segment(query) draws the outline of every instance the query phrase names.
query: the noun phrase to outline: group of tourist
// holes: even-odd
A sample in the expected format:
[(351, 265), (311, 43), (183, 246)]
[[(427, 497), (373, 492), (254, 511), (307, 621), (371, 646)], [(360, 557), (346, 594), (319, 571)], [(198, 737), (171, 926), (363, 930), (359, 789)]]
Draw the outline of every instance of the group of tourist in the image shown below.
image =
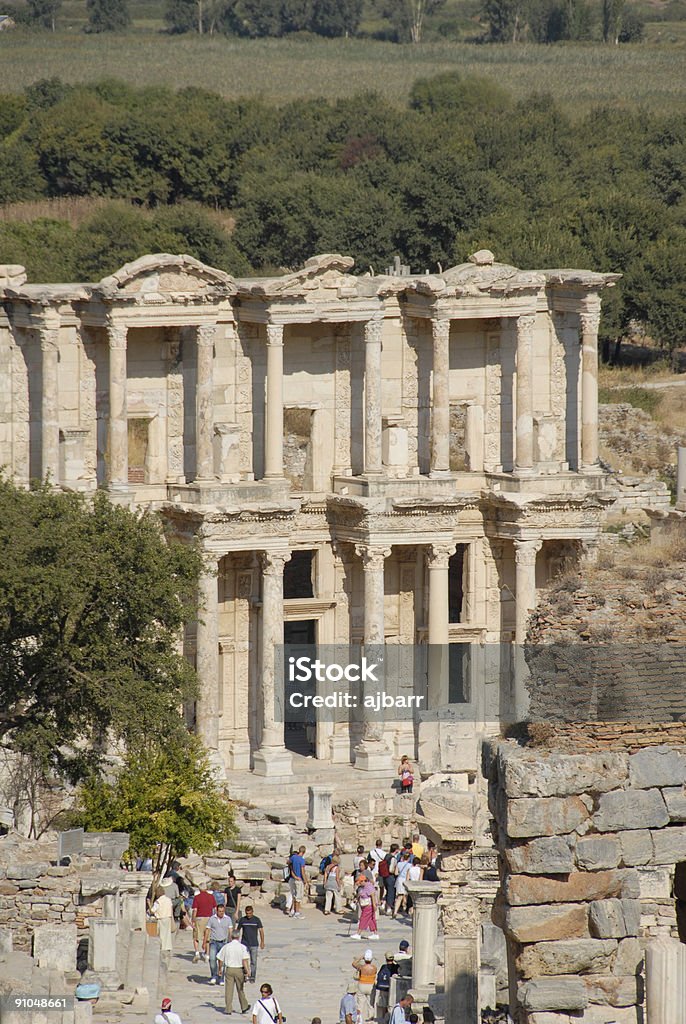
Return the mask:
[[(398, 974), (401, 961), (410, 958), (411, 954), (408, 940), (400, 942), (398, 954), (386, 951), (383, 965), (377, 967), (371, 949), (367, 949), (362, 956), (353, 960), (352, 965), (356, 976), (354, 981), (349, 986), (340, 1003), (339, 1018), (340, 1024), (363, 1024), (368, 1021), (375, 1021), (379, 1024), (404, 1024), (408, 1020), (413, 1023), (413, 1016), (407, 1017), (405, 1010), (411, 1006), (414, 996), (411, 992), (402, 997), (391, 1010), (390, 1005), (391, 979)], [(402, 1013), (396, 1011), (400, 1006)], [(415, 1014), (414, 1021), (418, 1019)]]

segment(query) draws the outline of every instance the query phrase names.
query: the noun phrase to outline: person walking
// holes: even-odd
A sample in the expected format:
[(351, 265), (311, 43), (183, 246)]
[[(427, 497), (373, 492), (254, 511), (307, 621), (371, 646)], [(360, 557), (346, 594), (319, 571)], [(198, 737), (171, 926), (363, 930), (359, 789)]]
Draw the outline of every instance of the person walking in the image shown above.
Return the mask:
[(230, 872), (228, 878), (228, 884), (224, 891), (225, 897), (227, 915), (230, 917), (233, 927), (235, 927), (240, 917), (241, 887), (237, 883), (234, 873)]
[(360, 1013), (357, 1000), (357, 983), (353, 983), (348, 986), (345, 994), (341, 1000), (339, 1010), (339, 1024), (360, 1024)]
[(306, 848), (301, 846), (297, 854), (293, 854), (290, 858), (289, 863), (290, 869), (289, 886), (293, 900), (292, 916), (299, 919), (302, 915), (300, 910), (304, 895), (305, 886), (308, 881), (308, 877), (305, 862), (305, 856)]
[(369, 939), (379, 940), (376, 911), (377, 907), (376, 886), (364, 873), (358, 877), (356, 893), (359, 911), (358, 931), (350, 937), (360, 940), (363, 932), (367, 934)]
[(401, 794), (412, 794), (414, 781), (414, 768), (408, 756), (403, 754), (398, 769), (398, 775), (400, 779), (400, 784)]
[(244, 992), (244, 985), (250, 971), (250, 961), (249, 950), (240, 942), (237, 931), (233, 931), (231, 939), (220, 950), (217, 955), (217, 959), (223, 970), (225, 989), (225, 1008), (228, 1015), (232, 1013), (234, 986), (238, 996), (241, 1012), (245, 1013), (251, 1008)]
[(396, 896), (393, 917), (396, 917), (398, 913), (401, 909), (406, 910), (407, 895), (405, 885), (408, 873), (411, 866), (411, 851), (404, 851), (401, 856), (397, 864), (396, 887)]
[(194, 951), (193, 964), (200, 959), (207, 959), (205, 944), (205, 931), (209, 920), (216, 909), (216, 900), (210, 889), (210, 881), (203, 885), (202, 890), (194, 896), (192, 904), (192, 916)]
[(242, 942), (248, 949), (250, 961), (249, 982), (254, 983), (256, 979), (256, 975), (258, 956), (258, 949), (264, 949), (265, 944), (263, 924), (259, 918), (255, 916), (252, 904), (245, 907), (245, 915), (239, 920), (237, 928), (240, 934)]
[(383, 900), (382, 909), (386, 914), (394, 912), (396, 889), (397, 863), (397, 855), (399, 848), (398, 843), (392, 843), (389, 851), (379, 865), (378, 873), (380, 882), (383, 884)]
[(387, 1024), (389, 1013), (391, 978), (397, 974), (399, 969), (392, 951), (385, 952), (385, 963), (382, 965), (377, 973), (375, 984), (376, 994), (375, 1002), (376, 1016), (378, 1024)]
[(363, 1021), (369, 1021), (373, 1019), (372, 994), (377, 974), (377, 968), (373, 961), (373, 955), (371, 949), (367, 949), (362, 957), (352, 961), (352, 965), (357, 973), (357, 989), (359, 1010)]
[(151, 912), (158, 922), (161, 952), (164, 954), (172, 951), (173, 903), (170, 897), (166, 894), (166, 890), (158, 887), (156, 898), (151, 908)]
[(210, 985), (216, 985), (220, 979), (217, 966), (217, 956), (222, 947), (229, 941), (232, 930), (231, 918), (226, 914), (225, 905), (219, 905), (215, 914), (209, 919), (205, 934), (205, 947), (209, 950)]
[(275, 997), (274, 998), (272, 986), (266, 983), (261, 985), (260, 993), (260, 997), (253, 1006), (252, 1011), (252, 1024), (283, 1024), (282, 1014)]
[[(424, 873), (419, 858), (415, 856), (411, 860), (410, 866), (407, 872), (406, 878), (406, 882), (414, 882), (421, 881)], [(409, 914), (412, 915), (414, 907), (411, 895), (407, 890), (405, 896)]]
[(332, 904), (333, 903), (335, 913), (340, 914), (342, 910), (342, 880), (340, 864), (340, 859), (338, 855), (334, 855), (331, 862), (326, 868), (324, 874), (324, 886), (325, 898), (324, 915), (329, 916)]

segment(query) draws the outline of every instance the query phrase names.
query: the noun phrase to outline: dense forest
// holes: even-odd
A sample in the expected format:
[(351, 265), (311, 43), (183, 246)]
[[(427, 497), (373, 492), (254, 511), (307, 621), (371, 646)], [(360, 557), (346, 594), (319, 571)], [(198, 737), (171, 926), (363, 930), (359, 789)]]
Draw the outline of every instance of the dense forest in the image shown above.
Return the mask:
[(642, 323), (668, 349), (684, 343), (686, 332), (686, 115), (600, 107), (577, 121), (562, 114), (550, 97), (536, 96), (517, 102), (493, 82), (450, 73), (415, 82), (407, 107), (395, 106), (371, 93), (340, 101), (300, 101), (277, 107), (256, 99), (230, 100), (199, 90), (134, 89), (113, 80), (90, 86), (68, 86), (54, 79), (38, 82), (21, 95), (0, 95), (0, 205), (53, 197), (103, 197), (114, 200), (77, 224), (51, 219), (0, 221), (1, 262), (25, 264), (32, 280), (94, 280), (147, 251), (182, 251), (234, 273), (295, 267), (317, 252), (346, 252), (355, 258), (357, 272), (383, 271), (396, 253), (417, 272), (461, 262), (474, 249), (490, 247), (498, 259), (524, 267), (578, 266), (623, 273), (621, 285), (608, 294), (604, 327), (607, 338), (621, 336), (632, 322)]

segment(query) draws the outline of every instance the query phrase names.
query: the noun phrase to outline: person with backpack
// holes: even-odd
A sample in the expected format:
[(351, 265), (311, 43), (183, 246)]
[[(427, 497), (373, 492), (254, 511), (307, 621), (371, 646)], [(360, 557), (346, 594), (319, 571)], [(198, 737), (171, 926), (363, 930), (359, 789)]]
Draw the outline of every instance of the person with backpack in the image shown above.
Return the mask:
[(376, 1011), (378, 1024), (386, 1024), (389, 1016), (391, 978), (397, 974), (399, 969), (393, 951), (385, 953), (385, 962), (380, 968), (377, 974), (375, 984), (375, 998), (374, 1002)]
[(293, 907), (291, 916), (295, 918), (302, 918), (300, 910), (302, 902), (304, 898), (305, 886), (309, 880), (306, 868), (305, 857), (306, 850), (305, 846), (301, 846), (296, 854), (292, 854), (289, 860), (290, 875), (289, 880), (289, 886), (293, 899)]
[(393, 843), (389, 851), (379, 865), (379, 877), (380, 881), (383, 885), (385, 902), (382, 904), (385, 909), (386, 914), (390, 913), (394, 914), (396, 892), (397, 858), (399, 847), (398, 843)]
[(325, 898), (324, 915), (329, 916), (332, 904), (333, 903), (335, 913), (340, 914), (342, 911), (342, 879), (339, 859), (338, 855), (334, 855), (331, 859), (330, 863), (324, 868), (324, 886)]

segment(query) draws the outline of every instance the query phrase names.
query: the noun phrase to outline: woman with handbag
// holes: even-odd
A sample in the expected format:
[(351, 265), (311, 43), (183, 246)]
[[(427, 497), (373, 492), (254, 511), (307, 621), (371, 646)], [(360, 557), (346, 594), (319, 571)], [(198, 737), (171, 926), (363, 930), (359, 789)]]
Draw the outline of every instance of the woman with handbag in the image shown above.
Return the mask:
[(358, 880), (357, 887), (357, 897), (360, 913), (358, 931), (351, 938), (361, 938), (363, 932), (367, 933), (368, 939), (379, 940), (376, 911), (378, 906), (375, 883), (362, 875)]
[(282, 1013), (274, 996), (272, 986), (264, 982), (260, 988), (260, 997), (255, 1003), (252, 1009), (252, 1024), (284, 1024), (286, 1018)]
[(338, 855), (334, 855), (330, 864), (325, 868), (324, 879), (325, 905), (324, 912), (326, 917), (330, 914), (332, 902), (336, 913), (340, 913), (342, 909), (341, 890), (342, 881), (341, 877), (340, 864)]
[(401, 794), (412, 794), (413, 790), (414, 776), (414, 768), (407, 755), (403, 755), (398, 770), (398, 775), (400, 779), (400, 784)]

